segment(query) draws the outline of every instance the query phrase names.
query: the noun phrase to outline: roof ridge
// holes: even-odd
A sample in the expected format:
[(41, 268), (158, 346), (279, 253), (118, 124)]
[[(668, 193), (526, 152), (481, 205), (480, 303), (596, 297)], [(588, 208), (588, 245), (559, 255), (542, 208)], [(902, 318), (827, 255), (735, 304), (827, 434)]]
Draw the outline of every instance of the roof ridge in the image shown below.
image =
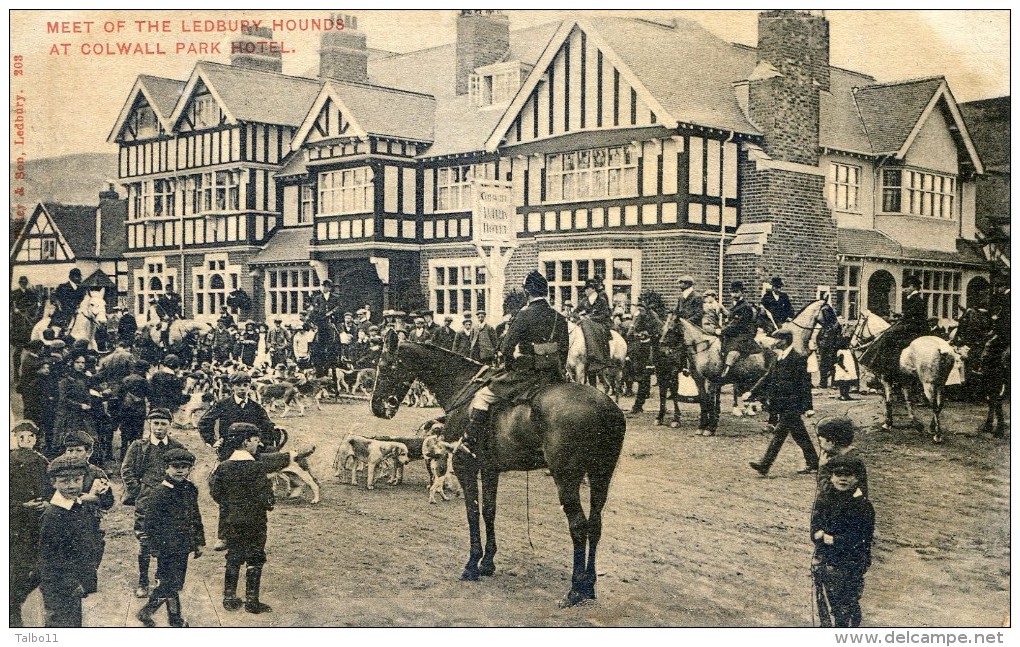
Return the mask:
[(173, 78), (169, 77), (164, 77), (150, 74), (146, 74), (142, 73), (144, 74), (139, 74), (137, 78), (142, 79), (144, 78), (158, 80), (163, 80), (172, 81), (178, 83), (187, 83), (187, 81)]
[(866, 90), (875, 88), (888, 87), (903, 85), (914, 84), (923, 82), (936, 80), (945, 81), (945, 75), (930, 75), (930, 76), (878, 83), (874, 83), (861, 87), (860, 90)]
[[(413, 55), (457, 45), (455, 39), (454, 41), (415, 50), (411, 50), (406, 52), (394, 52), (390, 55), (377, 60), (387, 60), (399, 57)], [(511, 36), (529, 31), (547, 27), (554, 24), (562, 24), (566, 20), (554, 20), (509, 31)]]
[(321, 84), (322, 80), (315, 78), (307, 77), (299, 75), (286, 74), (281, 72), (262, 70), (213, 61), (205, 60), (200, 60), (196, 62), (196, 67), (209, 65), (230, 70), (241, 70), (254, 73), (268, 75), (312, 83)]
[(351, 85), (352, 86), (383, 90), (391, 92), (419, 96), (435, 100), (435, 96), (430, 94), (388, 86), (385, 86), (372, 83), (367, 83), (329, 78), (321, 80), (322, 85), (329, 84)]

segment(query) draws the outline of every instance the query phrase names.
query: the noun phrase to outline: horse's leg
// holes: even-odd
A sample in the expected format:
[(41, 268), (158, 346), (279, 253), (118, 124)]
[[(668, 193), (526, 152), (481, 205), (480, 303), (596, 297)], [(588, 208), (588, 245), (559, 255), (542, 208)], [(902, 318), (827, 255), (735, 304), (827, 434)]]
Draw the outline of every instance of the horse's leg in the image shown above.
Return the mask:
[(1003, 391), (1003, 385), (996, 383), (995, 388), (990, 397), (989, 409), (994, 418), (994, 427), (991, 435), (997, 438), (1002, 438), (1005, 434), (1005, 430), (1004, 413), (1002, 403)]
[(485, 546), (479, 569), (479, 575), (490, 576), (495, 573), (494, 556), (497, 550), (495, 526), (499, 472), (494, 466), (492, 469), (481, 469), (482, 497), (482, 517), (484, 521), (486, 535)]
[(901, 388), (904, 396), (905, 404), (910, 424), (916, 428), (923, 430), (923, 426), (914, 416), (909, 385), (903, 385)]
[(476, 459), (465, 458), (458, 456), (454, 463), (454, 469), (463, 490), (470, 540), (470, 547), (469, 558), (461, 575), (462, 580), (478, 580), (480, 576), (478, 564), (482, 557), (479, 517), (479, 496), (478, 477), (479, 467)]
[(937, 444), (942, 442), (942, 434), (940, 420), (940, 415), (942, 400), (942, 388), (938, 384), (922, 382), (923, 391), (930, 404), (932, 411), (932, 417), (929, 425), (929, 429), (933, 436), (933, 442)]
[(586, 575), (586, 552), (588, 533), (588, 521), (585, 517), (580, 500), (580, 484), (583, 474), (579, 473), (566, 475), (554, 473), (561, 506), (568, 520), (568, 525), (573, 545), (573, 561), (571, 581), (571, 588), (559, 603), (560, 608), (573, 606), (586, 599), (585, 593)]
[(587, 522), (587, 532), (588, 552), (582, 587), (580, 592), (584, 599), (596, 600), (596, 586), (597, 578), (596, 559), (597, 547), (601, 537), (602, 527), (602, 510), (606, 502), (611, 474), (607, 476), (601, 475), (589, 475), (590, 492), (589, 505), (589, 514)]
[(665, 381), (662, 377), (662, 372), (656, 367), (656, 372), (658, 377), (657, 382), (658, 382), (657, 386), (659, 394), (659, 408), (656, 420), (656, 425), (661, 426), (664, 422), (666, 411), (667, 389)]
[(679, 389), (678, 383), (679, 375), (679, 371), (672, 376), (670, 383), (670, 397), (673, 407), (673, 415), (670, 424), (670, 428), (677, 429), (680, 427)]
[(881, 429), (888, 431), (892, 430), (893, 418), (893, 390), (892, 385), (883, 378), (881, 381), (884, 393), (885, 419)]

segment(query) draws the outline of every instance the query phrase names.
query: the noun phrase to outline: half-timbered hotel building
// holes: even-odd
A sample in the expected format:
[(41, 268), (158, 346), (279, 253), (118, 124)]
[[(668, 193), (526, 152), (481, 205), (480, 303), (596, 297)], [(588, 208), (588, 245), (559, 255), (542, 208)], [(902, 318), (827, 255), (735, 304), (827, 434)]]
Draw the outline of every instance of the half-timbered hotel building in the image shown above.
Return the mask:
[[(357, 28), (323, 34), (319, 68), (305, 76), (283, 75), (280, 56), (234, 55), (230, 65), (200, 61), (186, 81), (140, 75), (111, 134), (120, 149), (120, 180), (128, 188), (127, 247), (132, 303), (140, 314), (149, 294), (172, 282), (184, 295), (188, 317), (218, 317), (231, 290), (243, 289), (254, 297), (254, 315), (296, 321), (310, 293), (328, 276), (352, 309), (369, 302), (375, 310), (428, 306), (440, 316), (493, 307), (532, 268), (548, 275), (554, 302), (575, 301), (586, 278), (600, 275), (613, 299), (627, 305), (646, 289), (674, 298), (676, 276), (692, 273), (702, 289), (740, 278), (753, 285), (782, 275), (795, 302), (803, 304), (822, 290), (831, 291), (842, 314), (852, 319), (865, 307), (883, 314), (899, 309), (902, 280), (920, 274), (933, 316), (950, 318), (987, 276), (987, 264), (975, 242), (974, 179), (983, 169), (950, 89), (942, 77), (889, 83), (828, 64), (828, 23), (823, 16), (798, 10), (761, 13), (757, 48), (724, 42), (692, 22), (587, 17), (514, 31), (500, 12), (461, 13), (454, 44), (399, 55), (373, 51)], [(504, 286), (494, 286), (472, 242), (473, 185), (478, 179), (502, 182), (513, 195), (517, 241)]]

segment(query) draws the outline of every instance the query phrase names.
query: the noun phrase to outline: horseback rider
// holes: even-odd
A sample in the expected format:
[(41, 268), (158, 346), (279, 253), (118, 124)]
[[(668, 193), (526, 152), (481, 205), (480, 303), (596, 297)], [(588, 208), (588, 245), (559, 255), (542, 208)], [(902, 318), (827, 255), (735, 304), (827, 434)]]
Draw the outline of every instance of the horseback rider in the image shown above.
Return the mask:
[(643, 413), (643, 405), (650, 395), (651, 379), (659, 340), (662, 334), (663, 323), (656, 313), (648, 307), (647, 301), (640, 299), (637, 304), (638, 312), (627, 335), (628, 347), (628, 358), (631, 368), (631, 375), (638, 384), (637, 394), (629, 414)]
[(69, 271), (67, 282), (61, 284), (56, 288), (53, 297), (56, 308), (51, 318), (50, 325), (58, 327), (64, 332), (71, 322), (87, 293), (87, 288), (82, 285), (82, 277), (81, 270), (76, 267)]
[(753, 354), (762, 351), (754, 339), (757, 331), (755, 308), (745, 300), (743, 283), (735, 280), (731, 285), (730, 294), (733, 302), (728, 323), (722, 330), (721, 335), (725, 357), (725, 365), (717, 380), (724, 380), (731, 369), (741, 357)]
[(782, 324), (794, 318), (795, 314), (793, 307), (788, 295), (782, 289), (784, 285), (781, 277), (773, 277), (771, 280), (771, 290), (766, 291), (761, 298), (761, 305), (771, 316), (776, 327), (782, 326)]
[(584, 296), (573, 311), (572, 316), (578, 319), (586, 341), (587, 361), (587, 369), (589, 373), (601, 370), (609, 365), (609, 348), (610, 328), (612, 324), (612, 311), (608, 297), (604, 291), (601, 280), (596, 277), (587, 279), (584, 286)]
[(984, 345), (976, 365), (971, 372), (981, 376), (993, 358), (1002, 353), (1010, 342), (1010, 322), (1011, 318), (1010, 305), (1010, 286), (1008, 282), (1003, 282), (997, 284), (990, 301), (991, 323), (987, 341)]
[(10, 300), (11, 313), (20, 314), (33, 323), (36, 319), (36, 314), (38, 307), (38, 296), (36, 292), (29, 287), (29, 279), (25, 276), (20, 276), (18, 282), (18, 288), (11, 291)]
[(921, 290), (921, 280), (916, 276), (911, 276), (905, 280), (903, 291), (902, 317), (877, 338), (873, 344), (861, 355), (859, 362), (877, 375), (889, 381), (899, 373), (899, 360), (901, 352), (916, 338), (930, 334), (928, 322), (928, 307)]
[(340, 354), (339, 337), (339, 325), (342, 320), (343, 312), (339, 296), (333, 292), (333, 280), (325, 279), (321, 284), (321, 291), (314, 295), (311, 309), (306, 320), (316, 328), (315, 342), (311, 349), (311, 361), (321, 375), (325, 370), (327, 364), (338, 359)]
[(677, 305), (673, 313), (675, 318), (682, 318), (701, 327), (704, 312), (703, 310), (704, 306), (703, 301), (700, 295), (696, 294), (694, 289), (695, 283), (694, 279), (689, 275), (683, 275), (677, 281), (681, 290), (680, 296), (678, 298)]
[(182, 318), (182, 301), (180, 295), (175, 292), (173, 285), (168, 283), (165, 289), (164, 294), (159, 296), (156, 303), (156, 313), (160, 320), (161, 342), (164, 348), (169, 348), (170, 344), (169, 339), (169, 333), (171, 325), (174, 321)]
[(525, 278), (524, 289), (528, 297), (528, 303), (513, 319), (500, 345), (500, 353), (505, 359), (504, 367), (496, 370), (488, 384), (477, 391), (470, 403), (468, 428), (465, 434), (465, 442), (472, 451), (479, 448), (478, 440), (486, 437), (490, 406), (498, 400), (510, 402), (526, 398), (541, 387), (564, 380), (563, 372), (568, 346), (567, 320), (552, 308), (547, 301), (549, 283), (541, 273), (533, 271)]

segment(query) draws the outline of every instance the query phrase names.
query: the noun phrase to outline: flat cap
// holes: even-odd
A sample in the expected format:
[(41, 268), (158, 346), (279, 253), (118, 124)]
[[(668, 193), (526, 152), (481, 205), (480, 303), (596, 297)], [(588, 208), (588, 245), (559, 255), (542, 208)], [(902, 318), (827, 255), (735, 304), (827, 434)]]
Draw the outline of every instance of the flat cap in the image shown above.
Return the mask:
[(246, 439), (251, 437), (260, 435), (260, 429), (255, 425), (250, 423), (238, 422), (230, 425), (225, 435), (226, 438), (231, 439), (243, 438)]
[(195, 456), (189, 450), (182, 448), (172, 448), (165, 453), (163, 458), (166, 465), (185, 464), (192, 466), (195, 464)]
[(169, 409), (163, 408), (154, 408), (149, 411), (146, 419), (162, 419), (167, 420), (173, 422), (173, 416)]
[(80, 430), (66, 432), (62, 438), (61, 443), (64, 448), (81, 446), (86, 448), (86, 450), (93, 450), (95, 442), (91, 435), (84, 431)]
[(240, 384), (246, 384), (251, 383), (251, 376), (247, 372), (241, 371), (233, 373), (230, 377), (229, 382), (231, 385)]
[(839, 475), (852, 475), (860, 478), (863, 476), (865, 469), (863, 461), (854, 456), (844, 455), (832, 458), (826, 465), (828, 469), (832, 474)]
[(84, 474), (87, 470), (87, 464), (84, 458), (76, 456), (74, 457), (64, 454), (53, 459), (47, 467), (47, 475), (53, 477), (78, 474)]
[(693, 285), (695, 281), (691, 275), (685, 274), (677, 278), (677, 283), (689, 283)]

